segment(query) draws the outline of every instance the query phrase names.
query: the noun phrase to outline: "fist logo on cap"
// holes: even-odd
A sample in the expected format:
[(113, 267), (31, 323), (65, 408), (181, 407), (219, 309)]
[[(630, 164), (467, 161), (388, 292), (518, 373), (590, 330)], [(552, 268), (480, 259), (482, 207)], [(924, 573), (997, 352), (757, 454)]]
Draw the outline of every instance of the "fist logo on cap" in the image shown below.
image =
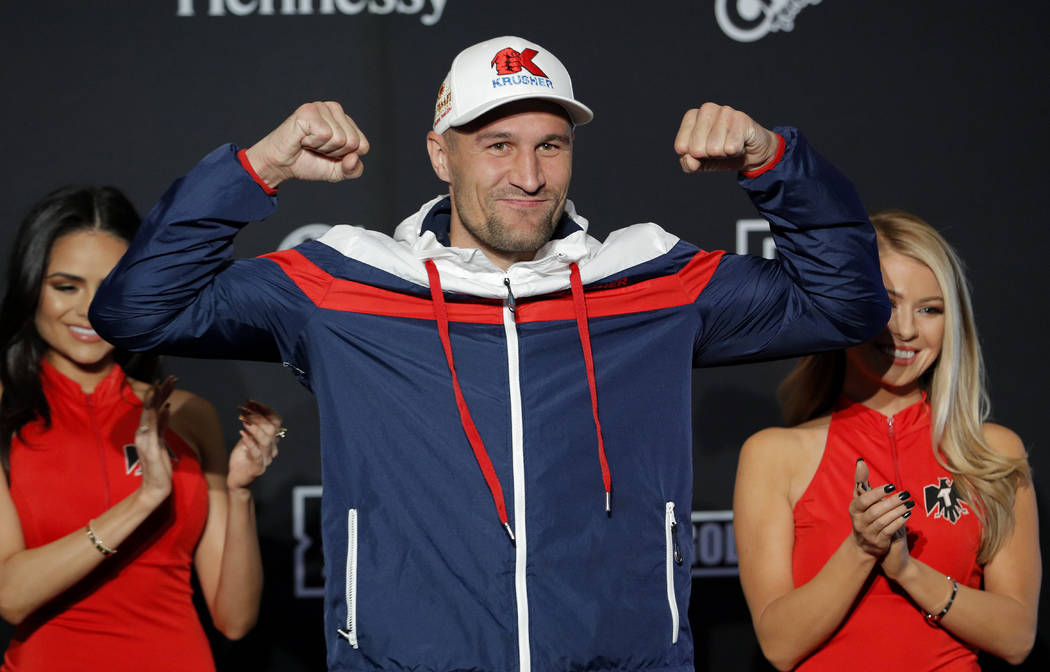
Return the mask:
[(528, 48), (520, 53), (513, 48), (507, 47), (497, 53), (491, 62), (499, 75), (510, 75), (518, 72), (523, 68), (532, 74), (541, 77), (548, 77), (532, 60), (538, 53), (535, 49)]

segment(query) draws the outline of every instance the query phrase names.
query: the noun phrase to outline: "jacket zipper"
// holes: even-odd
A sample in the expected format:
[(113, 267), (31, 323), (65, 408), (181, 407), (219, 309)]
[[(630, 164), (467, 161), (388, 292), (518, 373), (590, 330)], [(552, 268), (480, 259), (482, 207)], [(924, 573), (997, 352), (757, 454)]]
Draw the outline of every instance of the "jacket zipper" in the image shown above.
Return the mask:
[(519, 372), (519, 354), (515, 312), (516, 304), (512, 291), (509, 277), (504, 277), (504, 284), (507, 288), (508, 296), (504, 303), (503, 314), (507, 345), (509, 393), (511, 416), (512, 457), (514, 499), (513, 503), (515, 551), (515, 591), (517, 614), (519, 665), (519, 672), (528, 672), (531, 668), (531, 654), (529, 636), (528, 598), (526, 577), (527, 544), (525, 524), (525, 499), (522, 408)]
[(356, 598), (358, 551), (358, 510), (351, 508), (348, 512), (348, 533), (345, 586), (346, 610), (346, 628), (337, 630), (338, 634), (347, 640), (354, 649), (359, 648), (358, 637), (358, 626), (356, 620)]
[(106, 466), (105, 451), (98, 425), (96, 411), (93, 398), (91, 394), (85, 394), (85, 398), (92, 424), (92, 429), (96, 442), (102, 474), (102, 480), (104, 491), (104, 496), (105, 508), (108, 509), (111, 504), (111, 493), (108, 472)]
[(680, 621), (675, 589), (674, 576), (674, 566), (682, 564), (683, 560), (677, 537), (677, 524), (674, 512), (674, 502), (666, 502), (665, 509), (666, 572), (666, 587), (668, 603), (672, 622), (672, 635), (671, 640), (672, 644), (676, 644), (678, 640)]

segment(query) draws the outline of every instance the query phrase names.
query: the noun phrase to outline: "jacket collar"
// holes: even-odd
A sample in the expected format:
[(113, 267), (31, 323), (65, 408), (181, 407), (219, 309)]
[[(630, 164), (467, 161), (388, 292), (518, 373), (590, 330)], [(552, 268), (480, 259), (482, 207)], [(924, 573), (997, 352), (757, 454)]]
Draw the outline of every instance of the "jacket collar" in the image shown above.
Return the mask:
[(573, 201), (567, 201), (564, 212), (551, 240), (538, 250), (534, 260), (514, 263), (506, 272), (492, 264), (481, 250), (452, 247), (449, 242), (449, 231), (451, 219), (451, 200), (447, 195), (438, 197), (426, 203), (414, 214), (403, 221), (396, 229), (394, 235), (395, 240), (409, 246), (416, 258), (422, 261), (434, 259), (443, 274), (485, 282), (491, 274), (496, 285), (503, 287), (503, 277), (510, 277), (512, 282), (530, 284), (550, 275), (563, 275), (561, 287), (567, 286), (568, 270), (570, 265), (596, 253), (602, 245), (587, 234), (588, 221), (576, 213)]

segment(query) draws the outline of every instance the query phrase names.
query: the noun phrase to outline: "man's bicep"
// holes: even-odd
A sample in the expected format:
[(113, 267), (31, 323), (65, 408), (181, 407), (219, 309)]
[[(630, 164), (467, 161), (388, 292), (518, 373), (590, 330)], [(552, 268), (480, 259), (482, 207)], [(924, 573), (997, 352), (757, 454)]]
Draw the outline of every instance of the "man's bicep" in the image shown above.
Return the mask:
[(266, 258), (237, 260), (230, 262), (190, 297), (172, 295), (169, 307), (164, 288), (159, 288), (149, 303), (137, 308), (133, 296), (124, 302), (120, 331), (114, 343), (129, 350), (149, 350), (171, 355), (268, 361), (281, 361), (282, 354), (290, 351), (298, 334), (315, 307), (278, 265)]
[(806, 293), (778, 261), (753, 256), (727, 254), (695, 303), (701, 323), (694, 349), (694, 364), (699, 367), (736, 362), (765, 360), (840, 348), (857, 341), (857, 337), (849, 333), (851, 325), (845, 315), (832, 313), (837, 301), (821, 301), (822, 297)]

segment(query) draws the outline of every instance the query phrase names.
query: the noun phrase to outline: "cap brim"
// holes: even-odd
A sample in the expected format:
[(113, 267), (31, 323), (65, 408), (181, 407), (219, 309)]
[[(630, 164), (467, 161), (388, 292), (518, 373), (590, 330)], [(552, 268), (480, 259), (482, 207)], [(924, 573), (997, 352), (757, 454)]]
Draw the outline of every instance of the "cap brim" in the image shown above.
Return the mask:
[(568, 114), (572, 123), (577, 126), (583, 125), (590, 122), (593, 118), (593, 113), (589, 108), (578, 101), (561, 96), (530, 93), (524, 93), (520, 95), (510, 96), (486, 103), (459, 115), (456, 119), (449, 122), (447, 127), (457, 127), (470, 123), (485, 114), (504, 105), (521, 100), (545, 100), (553, 102), (562, 107)]

